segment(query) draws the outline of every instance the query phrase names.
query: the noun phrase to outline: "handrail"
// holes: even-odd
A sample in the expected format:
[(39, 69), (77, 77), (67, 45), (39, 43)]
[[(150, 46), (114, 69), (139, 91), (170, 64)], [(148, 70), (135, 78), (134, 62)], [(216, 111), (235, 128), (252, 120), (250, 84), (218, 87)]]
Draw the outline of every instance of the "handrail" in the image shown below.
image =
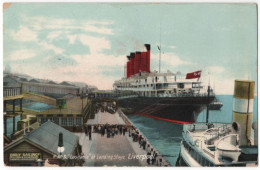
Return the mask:
[(202, 150), (209, 155), (214, 159), (215, 157), (216, 156), (205, 149)]
[[(208, 129), (208, 125), (205, 123), (198, 123), (194, 124), (186, 124), (183, 126), (183, 130), (185, 131), (189, 131), (194, 129), (195, 130), (206, 130)], [(219, 130), (223, 129), (222, 130), (230, 129), (230, 125), (229, 127), (228, 124), (224, 123), (212, 123), (214, 127), (214, 128), (218, 128)]]
[(4, 87), (3, 90), (3, 96), (6, 97), (10, 97), (15, 96), (22, 95), (22, 91), (21, 87)]

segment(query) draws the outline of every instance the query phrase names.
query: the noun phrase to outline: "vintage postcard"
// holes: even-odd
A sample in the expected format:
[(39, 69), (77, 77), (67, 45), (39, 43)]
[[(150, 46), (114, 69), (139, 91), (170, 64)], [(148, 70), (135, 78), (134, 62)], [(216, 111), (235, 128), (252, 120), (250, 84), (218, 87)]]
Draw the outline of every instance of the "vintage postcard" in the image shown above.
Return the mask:
[(181, 167), (185, 166), (198, 167), (258, 166), (258, 133), (257, 78), (258, 74), (257, 27), (258, 10), (257, 3), (197, 3), (149, 2), (144, 3), (130, 2), (40, 2), (36, 3), (28, 2), (5, 2), (3, 6), (3, 136), (3, 165), (7, 167), (17, 166), (74, 167)]

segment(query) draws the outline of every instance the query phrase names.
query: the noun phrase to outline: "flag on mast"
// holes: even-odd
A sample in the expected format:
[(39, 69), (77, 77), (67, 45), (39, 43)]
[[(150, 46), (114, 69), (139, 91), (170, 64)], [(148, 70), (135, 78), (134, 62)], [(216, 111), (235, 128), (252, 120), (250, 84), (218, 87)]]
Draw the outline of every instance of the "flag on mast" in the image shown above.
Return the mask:
[(194, 72), (190, 73), (187, 73), (186, 75), (186, 79), (189, 79), (200, 78), (201, 74), (201, 70), (199, 71)]

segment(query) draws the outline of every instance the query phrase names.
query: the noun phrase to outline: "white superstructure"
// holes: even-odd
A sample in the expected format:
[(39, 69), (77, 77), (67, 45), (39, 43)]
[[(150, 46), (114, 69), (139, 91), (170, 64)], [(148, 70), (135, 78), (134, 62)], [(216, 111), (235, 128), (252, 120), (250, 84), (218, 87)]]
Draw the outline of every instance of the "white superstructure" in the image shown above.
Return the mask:
[(114, 90), (123, 91), (131, 91), (135, 92), (139, 95), (149, 97), (154, 96), (163, 97), (186, 96), (190, 96), (207, 95), (207, 94), (199, 78), (197, 79), (186, 79), (182, 76), (178, 74), (170, 73), (172, 72), (162, 73), (153, 72), (151, 73), (142, 73), (134, 75), (127, 79), (125, 78), (120, 79), (122, 80), (115, 81), (113, 85), (114, 89)]

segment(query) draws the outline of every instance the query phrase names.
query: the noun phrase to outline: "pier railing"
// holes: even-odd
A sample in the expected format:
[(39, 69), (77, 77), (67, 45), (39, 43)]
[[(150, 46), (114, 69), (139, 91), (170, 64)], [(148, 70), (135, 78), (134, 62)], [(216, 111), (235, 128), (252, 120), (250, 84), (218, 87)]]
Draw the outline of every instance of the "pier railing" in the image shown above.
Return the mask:
[[(142, 135), (146, 141), (148, 146), (149, 144), (150, 146), (150, 147), (154, 149), (154, 151), (158, 153), (157, 156), (157, 162), (158, 160), (157, 164), (159, 165), (159, 160), (160, 162), (160, 166), (171, 166), (171, 164), (167, 161), (169, 160), (166, 160), (160, 152), (149, 142), (145, 136), (145, 135), (142, 134), (140, 130), (138, 130), (140, 135)], [(126, 124), (132, 126), (134, 125), (127, 117), (119, 108), (118, 111), (117, 111), (120, 117), (124, 120)]]
[(8, 97), (22, 95), (22, 91), (21, 87), (4, 87), (3, 92), (3, 97)]

